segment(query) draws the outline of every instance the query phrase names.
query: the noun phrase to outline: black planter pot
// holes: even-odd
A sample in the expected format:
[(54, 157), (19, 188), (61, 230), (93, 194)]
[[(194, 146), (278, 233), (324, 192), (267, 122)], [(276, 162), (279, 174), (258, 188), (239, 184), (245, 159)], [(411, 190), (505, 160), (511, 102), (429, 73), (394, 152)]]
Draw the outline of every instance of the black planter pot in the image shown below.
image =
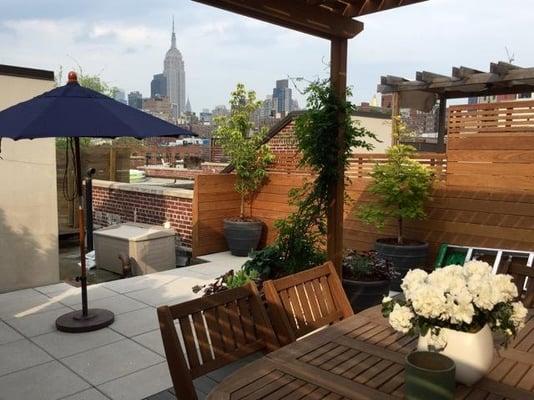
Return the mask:
[(395, 242), (389, 239), (380, 239), (375, 242), (375, 249), (380, 256), (392, 262), (399, 276), (391, 281), (391, 290), (396, 291), (400, 291), (400, 285), (408, 270), (418, 268), (425, 267), (427, 262), (428, 252), (428, 243), (424, 242), (415, 242), (404, 245), (395, 244)]
[(263, 227), (262, 221), (244, 221), (225, 219), (224, 222), (224, 235), (232, 255), (239, 256), (248, 256), (251, 251), (256, 250), (260, 241)]
[(424, 400), (428, 399), (437, 400), (450, 400), (454, 399), (455, 393), (455, 364), (453, 360), (441, 354), (435, 352), (419, 351), (415, 351), (406, 356), (405, 375), (405, 391), (407, 400)]
[(359, 281), (347, 279), (343, 279), (343, 285), (346, 295), (350, 302), (354, 312), (359, 312), (376, 305), (381, 304), (383, 297), (389, 295), (390, 285), (390, 281), (388, 280), (371, 282), (363, 281)]

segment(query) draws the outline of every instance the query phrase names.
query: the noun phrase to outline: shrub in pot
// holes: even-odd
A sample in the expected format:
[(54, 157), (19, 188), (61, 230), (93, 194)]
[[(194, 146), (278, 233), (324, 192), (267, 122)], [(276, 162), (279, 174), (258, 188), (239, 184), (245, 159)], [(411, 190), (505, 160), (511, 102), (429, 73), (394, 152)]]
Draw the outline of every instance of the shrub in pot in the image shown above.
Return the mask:
[(236, 174), (235, 190), (240, 196), (240, 215), (233, 218), (224, 219), (224, 234), (232, 254), (238, 256), (246, 256), (258, 247), (262, 232), (263, 224), (260, 220), (253, 218), (245, 213), (245, 204), (250, 202), (253, 196), (264, 183), (267, 176), (267, 167), (273, 161), (274, 157), (269, 148), (263, 141), (266, 133), (266, 128), (255, 130), (252, 121), (252, 114), (260, 107), (261, 102), (257, 101), (255, 92), (246, 90), (244, 84), (238, 84), (236, 90), (232, 93), (230, 102), (231, 111), (229, 116), (223, 116), (216, 119), (218, 126), (215, 135), (221, 144), (224, 154), (228, 156)]
[(378, 228), (383, 228), (386, 222), (390, 220), (395, 221), (397, 228), (396, 238), (381, 238), (376, 241), (375, 248), (381, 256), (393, 262), (399, 276), (392, 281), (391, 290), (400, 290), (400, 283), (408, 270), (426, 265), (428, 253), (428, 243), (404, 237), (404, 221), (409, 220), (418, 220), (426, 217), (424, 207), (431, 194), (434, 175), (431, 169), (412, 159), (416, 149), (411, 146), (399, 144), (390, 147), (387, 152), (387, 161), (383, 163), (376, 163), (370, 176), (372, 180), (367, 190), (374, 195), (373, 202), (360, 207), (358, 215), (363, 221), (374, 225)]
[(358, 252), (355, 250), (350, 250), (345, 254), (342, 265), (343, 275), (343, 286), (354, 311), (358, 312), (370, 307), (381, 304), (383, 298), (389, 294), (391, 279), (395, 277), (396, 273), (391, 262), (381, 257), (376, 251), (362, 252)]

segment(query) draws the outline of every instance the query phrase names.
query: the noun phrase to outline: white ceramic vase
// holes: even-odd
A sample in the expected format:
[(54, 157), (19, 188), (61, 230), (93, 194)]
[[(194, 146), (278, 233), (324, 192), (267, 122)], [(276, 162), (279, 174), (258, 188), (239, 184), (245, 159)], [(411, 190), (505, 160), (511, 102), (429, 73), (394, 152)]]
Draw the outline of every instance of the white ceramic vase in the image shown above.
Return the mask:
[[(445, 328), (447, 344), (445, 348), (438, 352), (452, 359), (456, 365), (456, 380), (461, 383), (470, 386), (478, 381), (487, 374), (492, 364), (494, 357), (494, 348), (492, 332), (487, 324), (481, 330), (476, 333), (461, 332)], [(423, 351), (428, 350), (428, 340), (430, 333), (429, 331), (426, 336), (419, 336), (418, 346), (418, 350)]]

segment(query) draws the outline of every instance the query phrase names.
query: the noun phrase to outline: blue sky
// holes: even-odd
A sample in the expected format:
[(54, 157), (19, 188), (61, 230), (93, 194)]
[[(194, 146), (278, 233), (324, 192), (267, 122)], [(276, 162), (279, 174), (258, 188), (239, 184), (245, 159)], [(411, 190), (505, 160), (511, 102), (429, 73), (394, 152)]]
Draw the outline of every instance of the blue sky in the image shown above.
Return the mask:
[[(230, 92), (238, 81), (256, 90), (260, 99), (271, 92), (275, 80), (290, 76), (311, 79), (328, 76), (329, 42), (215, 9), (187, 0), (157, 0), (136, 2), (123, 0), (62, 1), (58, 0), (0, 0), (0, 63), (57, 70), (60, 65), (67, 71), (80, 64), (87, 73), (98, 74), (106, 81), (127, 91), (138, 90), (148, 96), (151, 76), (162, 71), (164, 55), (170, 44), (171, 15), (175, 16), (178, 45), (185, 59), (188, 96), (195, 111), (226, 103)], [(373, 97), (380, 75), (389, 74), (413, 78), (417, 69), (449, 74), (452, 65), (462, 65), (486, 70), (490, 61), (507, 60), (505, 46), (515, 55), (517, 65), (534, 67), (534, 34), (531, 29), (534, 12), (534, 0), (430, 0), (423, 3), (361, 18), (365, 25), (364, 31), (350, 42), (348, 80), (353, 89), (355, 102), (368, 101)]]

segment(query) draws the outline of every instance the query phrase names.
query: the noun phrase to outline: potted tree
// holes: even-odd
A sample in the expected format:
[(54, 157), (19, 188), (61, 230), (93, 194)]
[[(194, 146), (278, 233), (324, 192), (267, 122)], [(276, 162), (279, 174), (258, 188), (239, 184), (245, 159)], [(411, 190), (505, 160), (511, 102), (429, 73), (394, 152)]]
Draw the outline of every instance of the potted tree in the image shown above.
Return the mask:
[(238, 256), (246, 256), (253, 250), (257, 248), (262, 234), (263, 224), (260, 220), (253, 218), (245, 213), (245, 205), (251, 201), (253, 196), (264, 183), (267, 176), (267, 167), (273, 161), (274, 157), (269, 148), (264, 142), (266, 131), (265, 127), (255, 131), (251, 116), (260, 107), (261, 102), (257, 101), (255, 92), (246, 90), (244, 84), (238, 84), (236, 90), (232, 92), (230, 101), (231, 109), (230, 114), (216, 119), (218, 125), (216, 136), (220, 143), (224, 153), (229, 159), (236, 175), (235, 191), (240, 194), (240, 215), (233, 218), (224, 219), (224, 234), (232, 254)]
[(342, 265), (343, 275), (343, 286), (354, 311), (358, 312), (381, 303), (383, 298), (389, 294), (391, 279), (396, 276), (392, 263), (379, 255), (376, 251), (362, 252), (358, 252), (355, 250), (349, 250), (344, 256)]
[(372, 181), (367, 190), (377, 198), (374, 202), (360, 207), (358, 214), (363, 221), (374, 225), (381, 230), (387, 221), (392, 220), (396, 222), (397, 234), (395, 238), (381, 238), (376, 241), (375, 248), (379, 255), (391, 261), (399, 274), (392, 282), (392, 290), (400, 290), (401, 280), (409, 269), (424, 266), (427, 260), (428, 250), (428, 243), (404, 237), (404, 221), (409, 220), (416, 220), (423, 219), (426, 215), (424, 208), (426, 202), (430, 196), (434, 175), (431, 169), (412, 159), (416, 149), (411, 146), (399, 144), (389, 148), (387, 152), (387, 162), (375, 164), (371, 175)]

